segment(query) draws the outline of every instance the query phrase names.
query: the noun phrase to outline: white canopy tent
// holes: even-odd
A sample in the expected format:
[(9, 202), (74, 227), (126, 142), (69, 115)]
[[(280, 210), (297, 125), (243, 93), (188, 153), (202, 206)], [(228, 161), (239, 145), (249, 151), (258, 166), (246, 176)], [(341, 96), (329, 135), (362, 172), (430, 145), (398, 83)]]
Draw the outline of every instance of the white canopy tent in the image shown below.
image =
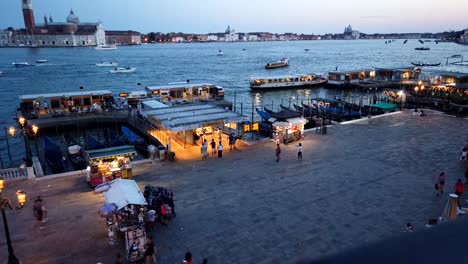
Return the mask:
[(143, 195), (138, 186), (134, 180), (128, 180), (119, 178), (109, 183), (109, 189), (103, 193), (106, 199), (106, 203), (114, 203), (118, 206), (118, 210), (119, 210), (128, 205), (147, 205), (146, 201)]

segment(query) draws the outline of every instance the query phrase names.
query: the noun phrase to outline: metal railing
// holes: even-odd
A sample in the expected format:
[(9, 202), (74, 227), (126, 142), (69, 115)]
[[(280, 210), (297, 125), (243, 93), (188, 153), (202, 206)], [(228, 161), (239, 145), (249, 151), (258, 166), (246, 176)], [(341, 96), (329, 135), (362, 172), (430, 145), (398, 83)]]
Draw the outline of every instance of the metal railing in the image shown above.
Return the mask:
[(27, 169), (17, 168), (7, 168), (9, 169), (4, 169), (0, 170), (0, 177), (2, 177), (6, 180), (12, 180), (27, 179), (28, 177)]

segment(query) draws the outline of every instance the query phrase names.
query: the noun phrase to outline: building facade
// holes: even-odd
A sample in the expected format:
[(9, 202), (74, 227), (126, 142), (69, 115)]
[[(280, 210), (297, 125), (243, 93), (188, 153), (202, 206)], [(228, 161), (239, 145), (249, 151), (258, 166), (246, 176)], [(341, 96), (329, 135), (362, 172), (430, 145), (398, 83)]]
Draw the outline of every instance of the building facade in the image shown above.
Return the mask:
[(142, 38), (140, 32), (128, 30), (129, 31), (105, 31), (105, 36), (106, 42), (107, 44), (122, 45), (137, 45), (141, 44), (142, 40)]

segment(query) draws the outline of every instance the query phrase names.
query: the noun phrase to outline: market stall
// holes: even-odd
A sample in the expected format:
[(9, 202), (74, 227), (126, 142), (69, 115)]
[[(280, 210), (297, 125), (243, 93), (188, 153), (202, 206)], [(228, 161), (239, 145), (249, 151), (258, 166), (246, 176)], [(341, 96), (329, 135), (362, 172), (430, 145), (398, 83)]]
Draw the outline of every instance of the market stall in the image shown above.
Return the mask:
[(147, 203), (137, 184), (134, 180), (116, 179), (109, 183), (100, 186), (104, 191), (106, 203), (100, 211), (105, 208), (115, 208), (112, 214), (107, 214), (108, 233), (110, 241), (115, 241), (115, 232), (120, 232), (124, 233), (127, 256), (128, 261), (132, 262), (143, 258), (145, 252), (146, 234), (144, 224), (144, 218), (146, 211), (146, 207)]
[(129, 179), (133, 178), (132, 171), (132, 167), (130, 162), (132, 157), (137, 154), (135, 148), (129, 145), (121, 146), (87, 151), (87, 157), (89, 164), (87, 171), (87, 181), (93, 188), (100, 184), (111, 181), (118, 178)]

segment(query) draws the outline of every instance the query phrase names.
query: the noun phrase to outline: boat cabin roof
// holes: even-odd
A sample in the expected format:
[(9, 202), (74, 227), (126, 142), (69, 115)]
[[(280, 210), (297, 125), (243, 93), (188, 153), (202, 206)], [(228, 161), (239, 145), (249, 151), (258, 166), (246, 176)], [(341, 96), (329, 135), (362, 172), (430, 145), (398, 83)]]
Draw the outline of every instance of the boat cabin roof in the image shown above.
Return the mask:
[(446, 77), (454, 77), (458, 79), (464, 79), (468, 78), (468, 73), (454, 72), (442, 71), (440, 72), (435, 72), (434, 75), (438, 75)]
[(255, 77), (251, 77), (251, 80), (266, 79), (279, 79), (292, 78), (296, 78), (304, 76), (317, 76), (317, 74), (316, 74), (310, 73), (312, 74), (297, 74), (291, 75), (275, 76), (271, 76)]
[(334, 71), (328, 73), (330, 74), (351, 74), (355, 73), (368, 72), (376, 70), (374, 69), (361, 69), (359, 70), (355, 70), (339, 71)]
[(402, 67), (393, 67), (377, 68), (374, 70), (381, 71), (388, 71), (399, 72), (414, 71), (415, 69), (415, 67), (413, 66), (404, 66)]
[(69, 97), (86, 96), (105, 95), (112, 96), (112, 92), (108, 90), (97, 90), (93, 91), (66, 92), (58, 93), (50, 93), (36, 94), (32, 94), (20, 95), (19, 98), (21, 100), (29, 100), (51, 98), (59, 98), (64, 97), (68, 98)]
[(162, 89), (166, 89), (170, 90), (171, 89), (190, 88), (209, 87), (215, 87), (217, 86), (209, 83), (188, 83), (190, 84), (184, 83), (181, 83), (177, 84), (171, 84), (163, 85), (147, 86), (145, 90), (150, 91)]
[(153, 109), (166, 108), (169, 106), (156, 100), (144, 100), (146, 101), (142, 101), (143, 106), (144, 104), (144, 109)]

